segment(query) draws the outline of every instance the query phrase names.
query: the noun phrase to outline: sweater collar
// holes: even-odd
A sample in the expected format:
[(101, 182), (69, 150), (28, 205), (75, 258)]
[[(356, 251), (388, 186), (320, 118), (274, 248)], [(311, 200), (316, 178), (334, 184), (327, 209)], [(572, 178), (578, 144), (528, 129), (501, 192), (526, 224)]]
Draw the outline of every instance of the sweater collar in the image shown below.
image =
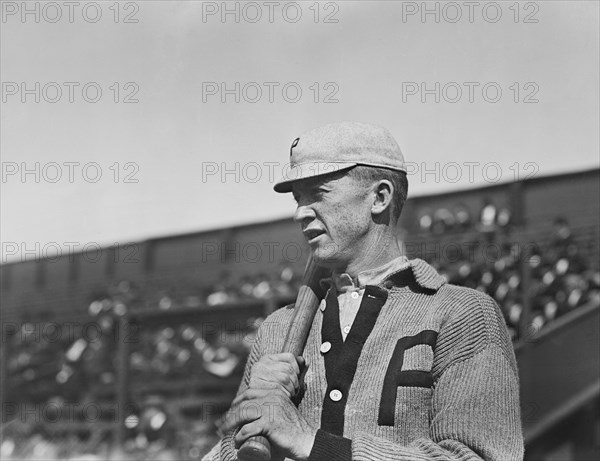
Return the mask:
[(392, 274), (407, 267), (408, 261), (407, 257), (398, 257), (382, 265), (375, 268), (359, 272), (355, 279), (346, 273), (339, 274), (333, 273), (331, 277), (331, 282), (338, 292), (344, 292), (362, 289), (369, 285), (377, 285), (381, 284)]
[(351, 290), (356, 290), (367, 285), (383, 285), (390, 288), (396, 285), (397, 275), (406, 270), (410, 270), (416, 282), (422, 287), (427, 289), (436, 291), (446, 282), (445, 278), (438, 274), (434, 268), (424, 261), (418, 258), (409, 260), (404, 256), (401, 256), (383, 265), (376, 268), (360, 272), (357, 276), (357, 280), (353, 280), (348, 274), (333, 274), (331, 277), (321, 280), (321, 285), (327, 288), (334, 286), (338, 292), (343, 292)]
[[(433, 267), (423, 260), (416, 258), (408, 261), (408, 265), (417, 284), (426, 289), (437, 291), (440, 287), (446, 283), (446, 279), (437, 272)], [(387, 277), (388, 283), (392, 282), (392, 287), (394, 284), (394, 277), (407, 268), (403, 268), (392, 273)]]

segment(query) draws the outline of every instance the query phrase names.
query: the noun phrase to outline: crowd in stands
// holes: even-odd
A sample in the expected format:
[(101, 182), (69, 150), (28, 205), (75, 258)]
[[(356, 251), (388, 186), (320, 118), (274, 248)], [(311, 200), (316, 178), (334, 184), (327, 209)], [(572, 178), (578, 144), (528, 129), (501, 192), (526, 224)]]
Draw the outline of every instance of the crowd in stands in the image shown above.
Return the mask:
[[(412, 248), (417, 250), (415, 256), (425, 259), (437, 268), (451, 283), (479, 290), (493, 297), (502, 309), (512, 340), (525, 339), (519, 336), (533, 336), (558, 317), (580, 306), (593, 302), (600, 303), (600, 275), (597, 262), (592, 259), (597, 241), (579, 242), (574, 238), (568, 222), (560, 217), (555, 220), (549, 236), (529, 238), (514, 233), (510, 209), (496, 206), (491, 199), (484, 199), (478, 214), (472, 216), (466, 206), (459, 203), (451, 209), (443, 207), (432, 211), (424, 211), (419, 217), (419, 229), (427, 243), (408, 245), (408, 253)], [(530, 314), (524, 319), (524, 302), (530, 302)], [(526, 288), (523, 281), (524, 271), (528, 272), (528, 280)], [(438, 247), (426, 246), (433, 241), (438, 241)]]
[[(463, 205), (423, 213), (419, 219), (419, 242), (441, 241), (439, 251), (419, 251), (419, 245), (412, 245), (409, 256), (427, 259), (452, 283), (483, 291), (495, 299), (503, 313), (512, 338), (516, 341), (541, 331), (559, 317), (585, 304), (600, 303), (600, 272), (587, 243), (576, 239), (566, 221), (557, 218), (549, 236), (534, 242), (513, 231), (510, 212), (506, 209), (499, 209), (488, 199), (474, 218)], [(225, 274), (217, 285), (179, 298), (167, 288), (154, 290), (156, 302), (144, 302), (148, 289), (123, 280), (109, 288), (89, 304), (90, 323), (95, 326), (87, 334), (54, 336), (41, 325), (23, 324), (4, 339), (8, 350), (8, 400), (38, 404), (53, 402), (59, 407), (67, 402), (110, 401), (115, 395), (118, 341), (114, 339), (117, 320), (133, 307), (145, 307), (163, 311), (176, 310), (181, 307), (218, 310), (219, 306), (247, 300), (293, 299), (300, 284), (299, 274), (290, 267), (282, 267), (273, 275), (261, 274), (237, 280), (232, 274)], [(129, 352), (131, 387), (163, 379), (170, 383), (197, 378), (238, 380), (257, 329), (264, 318), (258, 316), (245, 318), (232, 329), (221, 329), (217, 335), (206, 335), (200, 315), (197, 322), (166, 324), (139, 330)], [(187, 430), (174, 429), (174, 417), (164, 399), (152, 396), (139, 403), (139, 407), (126, 417), (129, 436), (127, 453), (143, 453), (140, 459), (197, 459), (206, 447), (197, 445), (200, 439), (213, 443), (206, 435), (214, 432), (214, 421), (187, 422)], [(4, 459), (33, 457), (36, 444), (16, 449), (15, 441), (24, 430), (29, 438), (43, 435), (44, 420), (30, 421), (21, 417), (2, 421), (3, 441), (0, 447)], [(169, 452), (170, 446), (182, 437), (188, 440), (186, 451)], [(162, 458), (152, 458), (154, 452), (161, 453)], [(134, 459), (122, 453), (120, 459)], [(454, 244), (444, 247), (445, 240)]]
[[(600, 303), (600, 273), (597, 262), (592, 260), (594, 242), (576, 242), (568, 223), (562, 218), (556, 219), (549, 238), (532, 240), (524, 237), (517, 238), (510, 227), (509, 213), (495, 210), (489, 201), (483, 208), (477, 227), (479, 231), (475, 239), (459, 240), (457, 245), (455, 238), (445, 249), (443, 243), (438, 251), (429, 252), (424, 255), (451, 283), (479, 290), (493, 297), (503, 312), (512, 340), (529, 339), (558, 317), (580, 306), (590, 303)], [(459, 222), (446, 219), (443, 232), (451, 230)], [(524, 302), (530, 302), (529, 316), (524, 317)], [(524, 275), (528, 277), (527, 284), (523, 282)]]

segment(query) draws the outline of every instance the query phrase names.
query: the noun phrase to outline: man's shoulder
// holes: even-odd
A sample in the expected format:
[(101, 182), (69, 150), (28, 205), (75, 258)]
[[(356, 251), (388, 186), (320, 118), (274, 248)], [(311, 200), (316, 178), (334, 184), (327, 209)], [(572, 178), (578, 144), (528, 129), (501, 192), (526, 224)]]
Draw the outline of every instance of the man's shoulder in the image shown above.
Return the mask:
[(495, 326), (498, 324), (504, 324), (503, 316), (498, 305), (492, 297), (478, 290), (446, 283), (433, 295), (438, 297), (437, 302), (433, 303), (438, 307), (440, 314), (444, 317), (446, 322), (458, 323), (468, 325), (478, 325)]
[(446, 297), (451, 300), (461, 300), (460, 304), (479, 304), (488, 309), (491, 306), (496, 305), (494, 299), (484, 292), (474, 289), (449, 283), (445, 283), (436, 293), (440, 296)]
[(498, 305), (492, 297), (478, 290), (450, 284), (446, 284), (439, 290), (438, 295), (443, 297), (439, 305), (443, 312), (443, 318), (440, 334), (440, 342), (451, 342), (461, 350), (464, 358), (478, 352), (491, 345), (495, 345), (508, 357), (510, 361), (514, 363), (514, 354), (503, 315)]

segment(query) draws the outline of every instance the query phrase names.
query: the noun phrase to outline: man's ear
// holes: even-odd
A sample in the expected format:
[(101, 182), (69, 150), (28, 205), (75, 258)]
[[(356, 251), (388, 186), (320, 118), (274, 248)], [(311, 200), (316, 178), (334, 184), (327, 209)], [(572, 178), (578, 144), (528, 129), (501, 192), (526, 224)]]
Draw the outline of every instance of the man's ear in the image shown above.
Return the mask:
[(386, 180), (381, 180), (373, 185), (374, 199), (373, 204), (371, 210), (372, 214), (376, 215), (380, 215), (386, 212), (386, 209), (389, 214), (391, 214), (392, 199), (394, 191), (394, 186), (390, 181)]

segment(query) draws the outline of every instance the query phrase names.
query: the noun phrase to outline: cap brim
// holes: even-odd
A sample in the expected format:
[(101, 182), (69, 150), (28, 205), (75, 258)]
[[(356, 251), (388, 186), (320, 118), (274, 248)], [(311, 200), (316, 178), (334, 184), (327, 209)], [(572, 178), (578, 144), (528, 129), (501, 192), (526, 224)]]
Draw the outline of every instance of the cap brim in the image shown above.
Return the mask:
[(351, 168), (357, 165), (357, 162), (312, 162), (294, 165), (282, 179), (274, 185), (273, 189), (279, 193), (287, 193), (292, 191), (292, 184), (298, 181), (341, 171)]

